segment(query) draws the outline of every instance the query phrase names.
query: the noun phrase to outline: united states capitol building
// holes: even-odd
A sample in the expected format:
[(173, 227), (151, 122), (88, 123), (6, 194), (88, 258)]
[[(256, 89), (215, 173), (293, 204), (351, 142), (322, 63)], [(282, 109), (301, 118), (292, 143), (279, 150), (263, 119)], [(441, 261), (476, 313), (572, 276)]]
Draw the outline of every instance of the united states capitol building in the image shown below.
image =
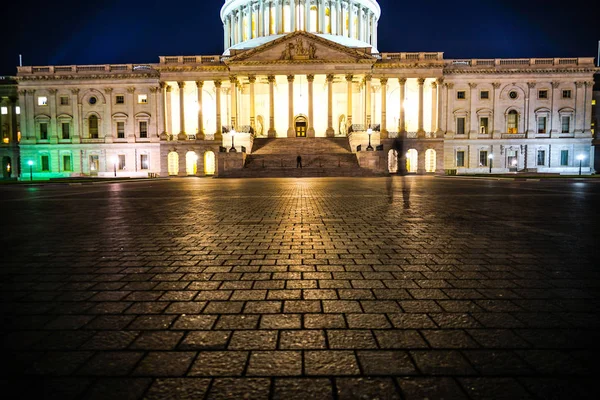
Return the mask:
[(382, 10), (376, 0), (226, 0), (221, 10), (224, 33), (224, 52), (219, 55), (162, 55), (156, 64), (20, 66), (15, 80), (0, 84), (2, 141), (0, 148), (5, 176), (39, 179), (75, 176), (284, 176), (298, 175), (297, 156), (303, 157), (303, 175), (360, 176), (376, 174), (478, 173), (531, 172), (575, 174), (582, 164), (584, 173), (594, 172), (592, 111), (594, 76), (594, 58), (445, 59), (442, 52), (385, 52), (378, 48), (378, 25)]

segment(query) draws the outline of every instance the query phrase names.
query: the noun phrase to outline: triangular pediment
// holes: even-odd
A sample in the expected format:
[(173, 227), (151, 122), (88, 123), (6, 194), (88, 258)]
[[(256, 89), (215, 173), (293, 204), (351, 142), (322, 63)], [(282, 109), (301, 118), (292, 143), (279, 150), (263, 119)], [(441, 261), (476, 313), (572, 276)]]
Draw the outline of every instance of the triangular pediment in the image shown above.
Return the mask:
[(298, 31), (273, 40), (249, 50), (238, 52), (228, 59), (227, 63), (231, 64), (240, 63), (248, 64), (257, 63), (291, 63), (295, 64), (300, 63), (318, 63), (363, 62), (367, 63), (377, 61), (368, 51), (371, 49), (358, 49), (347, 47), (338, 43), (307, 32)]

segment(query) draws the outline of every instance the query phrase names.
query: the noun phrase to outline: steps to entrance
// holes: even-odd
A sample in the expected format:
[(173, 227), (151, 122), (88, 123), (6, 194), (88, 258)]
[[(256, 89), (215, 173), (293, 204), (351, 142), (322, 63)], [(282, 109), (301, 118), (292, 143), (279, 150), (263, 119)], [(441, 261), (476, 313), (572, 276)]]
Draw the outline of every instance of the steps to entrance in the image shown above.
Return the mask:
[[(339, 176), (357, 177), (364, 176), (379, 176), (372, 171), (360, 167), (356, 155), (351, 152), (348, 138), (259, 138), (254, 140), (252, 153), (247, 156), (244, 168), (240, 170), (228, 170), (219, 176), (224, 177), (316, 177)], [(302, 157), (302, 169), (297, 168), (297, 155)]]

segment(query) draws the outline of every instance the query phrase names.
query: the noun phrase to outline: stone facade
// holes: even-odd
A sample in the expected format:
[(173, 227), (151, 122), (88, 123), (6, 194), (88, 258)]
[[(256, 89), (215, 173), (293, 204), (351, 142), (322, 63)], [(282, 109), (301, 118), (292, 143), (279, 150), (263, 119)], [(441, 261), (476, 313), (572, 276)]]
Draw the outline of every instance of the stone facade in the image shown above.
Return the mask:
[(2, 173), (1, 179), (14, 179), (19, 176), (19, 151), (18, 147), (20, 132), (19, 119), (20, 109), (18, 104), (17, 87), (17, 83), (14, 77), (0, 77), (0, 132), (1, 136), (0, 149), (0, 154)]
[[(585, 173), (593, 171), (592, 130), (592, 78), (597, 71), (592, 58), (445, 60), (442, 53), (375, 53), (376, 23), (365, 26), (363, 22), (380, 14), (376, 1), (337, 1), (352, 6), (354, 22), (362, 21), (360, 33), (323, 25), (307, 29), (302, 23), (306, 10), (292, 16), (284, 9), (276, 29), (256, 27), (240, 36), (238, 24), (232, 38), (231, 18), (241, 12), (245, 19), (260, 17), (260, 5), (282, 2), (227, 0), (222, 11), (226, 40), (224, 56), (161, 56), (157, 64), (18, 67), (18, 86), (22, 135), (20, 143), (21, 167), (33, 162), (34, 177), (93, 175), (103, 176), (190, 175), (214, 175), (223, 170), (227, 148), (251, 154), (254, 138), (325, 137), (347, 137), (353, 153), (364, 151), (371, 144), (379, 154), (356, 157), (369, 168), (396, 173), (442, 173), (446, 170), (468, 173), (527, 171), (570, 174), (578, 171), (580, 158)], [(349, 45), (347, 39), (359, 40), (363, 45)], [(331, 23), (331, 9), (316, 8), (325, 11)], [(238, 164), (227, 157), (228, 168)]]

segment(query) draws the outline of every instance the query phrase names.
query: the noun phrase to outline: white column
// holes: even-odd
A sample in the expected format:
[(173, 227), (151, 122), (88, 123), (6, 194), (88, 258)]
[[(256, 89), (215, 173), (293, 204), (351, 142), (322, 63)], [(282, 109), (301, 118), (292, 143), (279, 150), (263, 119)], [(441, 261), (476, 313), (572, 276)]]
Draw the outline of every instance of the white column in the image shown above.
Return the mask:
[(214, 136), (214, 140), (222, 141), (222, 131), (221, 108), (221, 88), (222, 84), (220, 80), (213, 81), (215, 86), (216, 110), (216, 131)]
[(371, 104), (371, 75), (367, 75), (366, 77), (365, 75), (365, 110), (366, 116), (365, 120), (366, 120), (367, 129), (369, 128), (372, 123)]
[(381, 90), (381, 124), (380, 131), (381, 139), (385, 139), (388, 137), (387, 124), (387, 88), (388, 78), (380, 78)]
[(282, 0), (276, 0), (276, 11), (275, 16), (276, 14), (275, 29), (275, 34), (279, 34), (283, 31), (282, 26), (282, 9), (283, 5), (282, 4)]
[(296, 0), (290, 0), (290, 31), (293, 32), (296, 30)]
[(432, 92), (431, 113), (431, 128), (430, 132), (432, 132), (432, 133), (437, 131), (437, 104), (438, 90), (438, 86), (436, 82), (435, 81), (431, 83)]
[(305, 0), (304, 5), (305, 5), (304, 10), (304, 30), (308, 32), (309, 30), (310, 32), (310, 0)]
[[(592, 112), (592, 104), (593, 92), (594, 80), (585, 82), (585, 90), (584, 113), (584, 133), (587, 135), (591, 135), (591, 126), (592, 118), (591, 120)], [(594, 166), (592, 164), (590, 159), (590, 165)]]
[(257, 36), (261, 37), (262, 36), (266, 36), (264, 32), (264, 0), (259, 0), (258, 18), (257, 25), (258, 32)]
[(470, 138), (473, 139), (477, 138), (478, 132), (478, 123), (477, 118), (476, 107), (475, 103), (477, 99), (477, 93), (476, 89), (477, 87), (477, 83), (469, 83), (470, 90), (469, 95), (469, 126), (468, 133)]
[(437, 121), (436, 126), (437, 128), (435, 132), (437, 137), (443, 137), (442, 128), (442, 122), (443, 106), (442, 108), (443, 100), (443, 78), (438, 78), (436, 83), (438, 88), (437, 93)]
[(228, 17), (225, 18), (224, 27), (224, 48), (226, 51), (229, 47), (229, 36)]
[(354, 36), (353, 23), (353, 16), (354, 4), (353, 0), (349, 0), (348, 7), (348, 32), (349, 38), (353, 38)]
[(307, 75), (308, 87), (309, 104), (308, 113), (308, 126), (307, 137), (315, 137), (314, 120), (314, 110), (313, 95), (313, 91), (314, 75)]
[(178, 81), (179, 90), (180, 122), (180, 135), (186, 135), (185, 124), (185, 99), (184, 97), (185, 93), (184, 88), (185, 90), (185, 82), (181, 81), (179, 83)]
[(271, 75), (268, 76), (269, 88), (269, 124), (268, 137), (276, 137), (275, 123), (274, 106), (274, 90), (275, 76)]
[(231, 117), (230, 115), (231, 121), (231, 125), (234, 130), (238, 128), (237, 113), (237, 88), (238, 84), (236, 76), (231, 76), (230, 79), (231, 86), (230, 91), (230, 97)]
[(294, 92), (293, 87), (295, 75), (287, 75), (288, 83), (288, 129), (287, 136), (291, 138), (291, 137), (295, 137), (294, 120)]
[(353, 108), (352, 104), (353, 96), (353, 75), (349, 74), (347, 76), (346, 74), (347, 88), (347, 123), (348, 129), (350, 129), (352, 125), (352, 112)]
[(252, 75), (248, 76), (249, 81), (250, 101), (250, 125), (255, 133), (256, 135), (255, 113), (255, 85), (256, 77)]
[(342, 15), (343, 15), (342, 11), (342, 7), (341, 0), (336, 0), (336, 35), (342, 36), (343, 34), (343, 27), (342, 22), (343, 20)]
[(531, 137), (533, 138), (536, 131), (535, 114), (534, 107), (531, 106), (532, 102), (532, 92), (536, 85), (534, 82), (528, 82), (528, 94), (526, 100), (526, 126), (525, 126), (527, 137)]
[(325, 5), (324, 0), (319, 0), (318, 3), (318, 7), (319, 23), (320, 27), (319, 32), (322, 33), (326, 33), (325, 9)]
[(584, 130), (584, 110), (586, 105), (584, 103), (585, 99), (584, 90), (584, 82), (580, 81), (575, 82), (575, 112), (573, 124), (575, 134), (581, 134)]
[(172, 121), (172, 87), (169, 85), (165, 85), (165, 100), (166, 110), (165, 127), (165, 131), (170, 135), (174, 135)]
[(204, 81), (196, 81), (197, 89), (198, 114), (198, 135), (197, 139), (204, 140), (203, 115), (203, 106), (202, 102), (203, 98), (203, 87)]
[(376, 18), (374, 17), (373, 36), (373, 44), (372, 42), (373, 47), (378, 48), (378, 31), (377, 33), (378, 27), (378, 22)]
[(400, 101), (399, 103), (400, 107), (399, 122), (399, 134), (404, 134), (406, 131), (406, 123), (404, 103), (405, 99), (406, 78), (398, 78), (400, 87), (399, 93), (400, 97)]
[(357, 15), (358, 23), (357, 28), (358, 32), (357, 33), (357, 39), (359, 40), (363, 40), (363, 35), (362, 12), (363, 14), (362, 6), (359, 4), (357, 8)]
[(247, 25), (246, 29), (247, 35), (247, 39), (250, 40), (252, 39), (252, 8), (251, 3), (248, 3), (247, 7), (246, 8), (246, 15)]
[(334, 75), (332, 74), (327, 75), (328, 97), (328, 116), (326, 136), (329, 137), (333, 137), (335, 132), (333, 128), (333, 110), (332, 112), (333, 104), (333, 85)]
[(237, 24), (238, 40), (237, 44), (243, 42), (243, 17), (242, 8), (240, 7), (237, 12)]

